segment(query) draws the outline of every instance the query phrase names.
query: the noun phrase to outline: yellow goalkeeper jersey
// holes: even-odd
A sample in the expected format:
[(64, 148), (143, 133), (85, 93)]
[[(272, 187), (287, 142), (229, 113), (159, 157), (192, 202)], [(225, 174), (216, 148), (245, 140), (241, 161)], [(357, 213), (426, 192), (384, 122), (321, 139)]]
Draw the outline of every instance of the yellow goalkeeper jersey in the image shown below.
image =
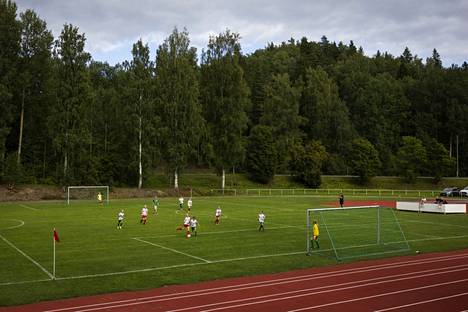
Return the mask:
[(319, 229), (317, 224), (314, 224), (313, 227), (313, 235), (315, 236), (319, 236)]

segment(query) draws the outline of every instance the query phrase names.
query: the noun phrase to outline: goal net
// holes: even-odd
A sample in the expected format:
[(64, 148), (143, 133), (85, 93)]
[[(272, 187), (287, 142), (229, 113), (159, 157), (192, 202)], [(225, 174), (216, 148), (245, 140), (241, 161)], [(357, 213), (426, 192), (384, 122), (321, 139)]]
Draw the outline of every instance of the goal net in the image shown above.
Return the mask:
[[(319, 254), (332, 257), (336, 257), (337, 261), (353, 258), (363, 258), (383, 254), (405, 252), (409, 251), (410, 247), (403, 231), (393, 209), (376, 206), (360, 206), (356, 207), (311, 209), (307, 209), (307, 254)], [(313, 226), (315, 220), (319, 229), (319, 234), (318, 245), (313, 240)]]
[(101, 194), (102, 202), (108, 204), (109, 202), (109, 186), (67, 186), (67, 205), (73, 200), (93, 200), (98, 201), (98, 194)]

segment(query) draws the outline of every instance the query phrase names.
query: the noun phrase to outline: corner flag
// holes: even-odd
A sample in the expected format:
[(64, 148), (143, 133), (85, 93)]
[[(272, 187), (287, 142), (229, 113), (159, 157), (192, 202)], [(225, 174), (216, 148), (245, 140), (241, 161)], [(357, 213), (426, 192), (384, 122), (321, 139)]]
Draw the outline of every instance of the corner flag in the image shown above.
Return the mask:
[(53, 235), (54, 239), (54, 241), (59, 242), (60, 242), (60, 241), (57, 231), (54, 229)]
[(55, 279), (56, 273), (55, 275), (56, 267), (56, 252), (55, 248), (56, 242), (60, 242), (60, 240), (57, 232), (55, 228), (54, 227), (53, 236), (53, 270), (52, 279)]

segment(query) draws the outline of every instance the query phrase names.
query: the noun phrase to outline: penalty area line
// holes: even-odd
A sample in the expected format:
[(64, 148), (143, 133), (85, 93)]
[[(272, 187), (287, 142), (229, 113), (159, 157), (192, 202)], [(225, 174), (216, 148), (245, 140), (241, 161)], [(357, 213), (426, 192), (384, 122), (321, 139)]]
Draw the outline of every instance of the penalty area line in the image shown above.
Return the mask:
[(22, 204), (18, 204), (19, 206), (30, 210), (36, 211), (40, 210), (39, 209), (32, 207), (31, 207), (27, 205)]
[(162, 245), (150, 242), (137, 238), (133, 238), (133, 239), (141, 242), (167, 250), (171, 251), (175, 253), (181, 254), (195, 259), (200, 260), (206, 263), (211, 263), (211, 261), (204, 259), (200, 257), (195, 256), (181, 251), (167, 247), (166, 247)]
[[(218, 231), (214, 231), (198, 233), (197, 235), (199, 236), (214, 235), (230, 233), (251, 232), (258, 232), (258, 228), (254, 227), (256, 228), (250, 228), (234, 230)], [(176, 237), (180, 237), (182, 235), (178, 234), (170, 234), (166, 235), (155, 235), (147, 236), (133, 237), (133, 239), (156, 238)], [(268, 227), (267, 230), (275, 230), (282, 229), (291, 228), (291, 226), (280, 226), (278, 227)]]

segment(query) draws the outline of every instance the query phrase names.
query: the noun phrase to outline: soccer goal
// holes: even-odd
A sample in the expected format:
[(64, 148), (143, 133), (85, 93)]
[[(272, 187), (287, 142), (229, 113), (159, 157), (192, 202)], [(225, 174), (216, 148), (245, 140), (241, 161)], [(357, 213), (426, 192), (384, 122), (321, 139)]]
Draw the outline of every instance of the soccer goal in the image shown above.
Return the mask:
[(109, 204), (109, 186), (67, 186), (67, 204), (70, 204), (70, 200), (97, 200), (97, 194), (101, 192), (102, 198), (102, 202)]
[[(394, 209), (377, 206), (359, 206), (355, 207), (335, 208), (307, 209), (307, 255), (319, 254), (336, 258), (338, 261), (353, 258), (360, 258), (371, 257), (377, 255), (393, 253), (400, 253), (409, 251), (410, 247), (405, 235), (395, 214)], [(312, 241), (312, 228), (315, 220), (319, 227), (319, 249), (316, 243)]]

